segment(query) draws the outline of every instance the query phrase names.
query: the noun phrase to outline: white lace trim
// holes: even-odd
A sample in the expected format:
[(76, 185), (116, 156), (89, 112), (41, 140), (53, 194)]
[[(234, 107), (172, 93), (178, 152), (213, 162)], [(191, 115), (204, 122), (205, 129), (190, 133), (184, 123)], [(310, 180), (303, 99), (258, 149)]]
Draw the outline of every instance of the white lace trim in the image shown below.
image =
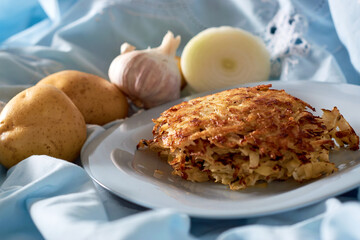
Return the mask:
[(304, 56), (308, 54), (310, 50), (310, 45), (303, 37), (308, 28), (307, 20), (301, 14), (296, 14), (291, 4), (287, 1), (282, 0), (278, 2), (280, 3), (279, 11), (269, 23), (266, 30), (265, 37), (265, 41), (271, 56), (272, 65), (271, 74), (271, 78), (279, 78), (281, 74), (286, 76), (289, 70), (289, 67), (298, 63), (296, 56)]

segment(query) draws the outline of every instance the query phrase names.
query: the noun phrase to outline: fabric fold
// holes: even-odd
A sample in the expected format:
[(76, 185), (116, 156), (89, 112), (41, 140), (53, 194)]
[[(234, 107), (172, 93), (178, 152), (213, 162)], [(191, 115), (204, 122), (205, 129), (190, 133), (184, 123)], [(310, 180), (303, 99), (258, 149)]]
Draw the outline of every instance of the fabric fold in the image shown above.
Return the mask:
[(357, 225), (360, 220), (359, 213), (360, 209), (360, 205), (358, 202), (342, 203), (336, 199), (333, 198), (326, 201), (326, 211), (315, 216), (292, 225), (286, 226), (277, 226), (255, 225), (232, 229), (222, 234), (218, 237), (218, 240), (233, 240), (237, 239), (248, 240), (259, 240), (263, 239), (276, 240), (300, 240), (304, 239), (315, 240), (321, 239), (325, 240), (346, 239), (360, 239), (360, 232)]
[(113, 221), (108, 220), (105, 210), (92, 181), (82, 168), (72, 163), (46, 156), (32, 156), (13, 167), (8, 171), (6, 179), (0, 187), (0, 233), (2, 239), (105, 239), (160, 239), (195, 239), (189, 235), (190, 221), (188, 216), (169, 209), (140, 212), (129, 217)]

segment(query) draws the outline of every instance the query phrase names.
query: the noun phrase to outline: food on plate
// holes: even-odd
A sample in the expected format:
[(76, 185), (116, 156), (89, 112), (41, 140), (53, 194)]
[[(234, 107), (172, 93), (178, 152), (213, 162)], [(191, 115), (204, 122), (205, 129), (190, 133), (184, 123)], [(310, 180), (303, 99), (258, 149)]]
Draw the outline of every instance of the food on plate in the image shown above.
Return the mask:
[(156, 48), (150, 48), (143, 50), (135, 50), (135, 47), (127, 43), (122, 44), (121, 49), (121, 54), (114, 59), (110, 65), (108, 74), (111, 81), (115, 84), (131, 99), (133, 103), (139, 107), (147, 108), (151, 108), (169, 101), (177, 99), (180, 97), (181, 76), (175, 58), (176, 51), (180, 43), (180, 36), (174, 37), (173, 33), (169, 31), (164, 37), (160, 46)]
[(181, 63), (182, 71), (186, 81), (191, 88), (198, 92), (213, 90), (244, 83), (264, 81), (268, 80), (270, 73), (270, 57), (265, 45), (261, 39), (244, 30), (237, 28), (224, 26), (220, 27), (209, 28), (201, 32), (192, 38), (186, 45), (181, 56)]
[(323, 110), (322, 117), (313, 115), (309, 110), (315, 110), (311, 105), (287, 93), (283, 90), (270, 89), (271, 84), (244, 88), (237, 88), (198, 98), (176, 105), (163, 112), (159, 118), (152, 120), (155, 124), (153, 131), (154, 138), (150, 140), (140, 140), (138, 148), (147, 148), (167, 157), (168, 162), (173, 168), (173, 174), (194, 182), (202, 182), (211, 180), (227, 185), (234, 190), (242, 189), (263, 182), (270, 182), (274, 180), (281, 180), (294, 179), (299, 182), (327, 175), (337, 171), (337, 167), (329, 161), (329, 150), (344, 147), (353, 150), (359, 150), (359, 138), (335, 106), (332, 110)]
[(38, 82), (38, 85), (43, 84), (49, 84), (54, 86), (64, 92), (73, 102), (84, 116), (86, 123), (102, 125), (117, 119), (121, 119), (127, 117), (128, 111), (128, 103), (125, 96), (115, 85), (100, 77), (92, 74), (73, 70), (65, 70), (49, 75)]
[(11, 99), (6, 105), (0, 115), (0, 163), (9, 168), (28, 157), (32, 155), (47, 155), (70, 161), (75, 160), (78, 156), (81, 148), (86, 138), (86, 125), (83, 116), (70, 99), (64, 93), (53, 86), (49, 85), (37, 85), (21, 92)]

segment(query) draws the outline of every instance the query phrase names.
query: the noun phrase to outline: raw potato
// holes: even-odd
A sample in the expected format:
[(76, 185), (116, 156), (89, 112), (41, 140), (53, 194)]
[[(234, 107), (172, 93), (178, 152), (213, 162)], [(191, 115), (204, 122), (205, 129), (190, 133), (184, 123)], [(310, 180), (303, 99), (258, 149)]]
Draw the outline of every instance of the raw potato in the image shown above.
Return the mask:
[(52, 74), (39, 81), (38, 84), (49, 84), (54, 86), (63, 91), (75, 104), (83, 115), (86, 123), (102, 125), (117, 119), (121, 119), (126, 117), (128, 112), (128, 103), (125, 96), (115, 85), (100, 77), (95, 75), (73, 70), (67, 70)]
[(82, 146), (86, 139), (86, 125), (83, 116), (70, 99), (61, 91), (50, 85), (37, 85), (21, 92), (9, 101), (3, 110), (0, 115), (0, 163), (9, 168), (28, 157), (32, 155), (46, 155), (70, 161), (74, 161), (79, 155)]

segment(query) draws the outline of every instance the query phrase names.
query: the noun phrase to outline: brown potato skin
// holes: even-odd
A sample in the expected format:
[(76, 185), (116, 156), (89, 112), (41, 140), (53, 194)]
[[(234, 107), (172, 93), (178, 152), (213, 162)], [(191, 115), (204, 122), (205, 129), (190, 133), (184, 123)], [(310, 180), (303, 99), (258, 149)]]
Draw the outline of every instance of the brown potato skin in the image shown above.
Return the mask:
[(114, 120), (125, 118), (128, 113), (128, 103), (124, 94), (115, 85), (100, 77), (92, 74), (73, 70), (65, 70), (50, 75), (44, 78), (37, 83), (38, 85), (43, 84), (49, 84), (55, 86), (66, 94), (75, 104), (83, 115), (87, 124), (94, 124), (103, 125)]
[(15, 165), (19, 162), (32, 155), (47, 155), (69, 161), (74, 161), (79, 155), (82, 146), (86, 139), (86, 124), (82, 115), (75, 105), (64, 93), (53, 86), (49, 85), (37, 85), (21, 92), (11, 99), (6, 105), (0, 115), (0, 163), (9, 168)]

